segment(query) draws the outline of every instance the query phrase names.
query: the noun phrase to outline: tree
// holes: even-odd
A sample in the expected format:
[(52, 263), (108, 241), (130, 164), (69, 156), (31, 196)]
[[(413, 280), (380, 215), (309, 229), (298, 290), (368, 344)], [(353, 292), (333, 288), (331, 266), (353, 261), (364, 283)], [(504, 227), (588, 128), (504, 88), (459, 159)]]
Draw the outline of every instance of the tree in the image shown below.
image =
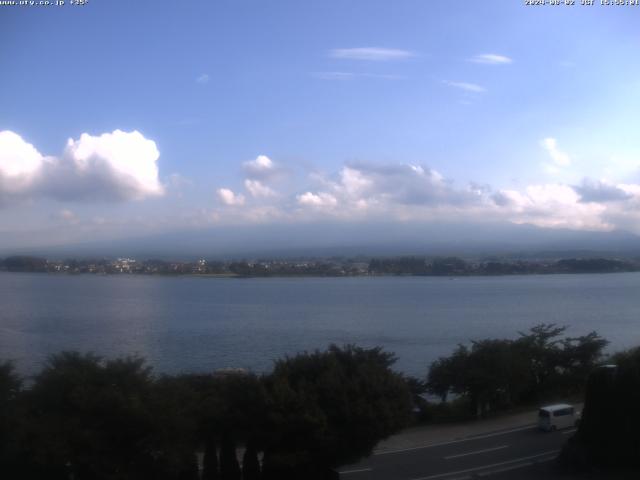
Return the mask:
[(177, 480), (199, 480), (198, 461), (195, 452), (191, 451), (192, 452), (185, 452), (184, 457), (182, 458), (180, 471), (177, 476)]
[(260, 480), (260, 466), (258, 458), (258, 452), (254, 441), (249, 441), (246, 446), (246, 448), (243, 456), (242, 467), (242, 476), (243, 480)]
[(17, 396), (21, 390), (22, 382), (21, 378), (16, 374), (14, 364), (8, 361), (0, 362), (0, 412), (4, 412), (8, 406)]
[(470, 349), (460, 344), (450, 357), (443, 357), (432, 363), (428, 375), (427, 383), (429, 392), (439, 396), (445, 402), (449, 393), (454, 393), (468, 400), (471, 415), (480, 415), (494, 409), (509, 406), (517, 400), (522, 389), (523, 365), (511, 340), (487, 340), (473, 341)]
[(236, 444), (232, 434), (226, 433), (222, 438), (220, 457), (220, 480), (240, 480), (241, 476), (240, 466), (236, 454)]
[(457, 257), (446, 257), (444, 258), (438, 258), (434, 259), (431, 265), (431, 273), (434, 275), (459, 275), (468, 273), (469, 265), (463, 260)]
[(19, 417), (19, 403), (22, 385), (22, 379), (16, 374), (14, 366), (10, 361), (0, 362), (0, 464), (5, 475), (12, 476), (12, 473), (18, 474), (20, 470), (20, 462), (18, 461), (19, 449), (18, 443), (21, 439), (19, 433), (22, 429)]
[(516, 342), (516, 346), (522, 358), (528, 359), (528, 366), (526, 374), (528, 386), (525, 393), (527, 399), (535, 399), (546, 389), (548, 385), (559, 372), (558, 368), (562, 363), (563, 352), (560, 347), (561, 341), (560, 336), (567, 330), (566, 326), (557, 326), (552, 323), (542, 323), (530, 328), (528, 333), (519, 332), (520, 337)]
[(428, 391), (426, 382), (418, 378), (410, 376), (405, 377), (405, 381), (410, 392), (412, 401), (412, 409), (415, 414), (418, 414), (414, 417), (419, 421), (425, 421), (429, 419), (431, 413), (428, 408), (430, 403), (422, 396)]
[(128, 358), (105, 362), (101, 358), (91, 354), (83, 355), (71, 352), (64, 352), (50, 358), (44, 369), (35, 377), (35, 381), (27, 396), (30, 417), (29, 430), (35, 448), (29, 453), (34, 477), (42, 476), (43, 471), (52, 474), (46, 478), (64, 478), (71, 473), (76, 479), (129, 478), (142, 477), (154, 462), (153, 436), (155, 422), (148, 410), (151, 382), (150, 370), (140, 358)]
[(561, 365), (563, 369), (569, 388), (575, 389), (582, 387), (585, 383), (591, 371), (595, 368), (602, 358), (604, 349), (609, 342), (601, 337), (594, 331), (586, 335), (573, 338), (566, 338), (562, 340), (562, 358)]
[(465, 375), (467, 371), (467, 366), (469, 362), (469, 351), (467, 347), (463, 345), (459, 345), (450, 357), (441, 357), (431, 364), (427, 377), (427, 388), (430, 394), (439, 396), (444, 403), (450, 393), (463, 393), (466, 389), (466, 384)]
[(508, 340), (485, 340), (472, 342), (472, 349), (468, 361), (466, 377), (466, 391), (460, 391), (470, 398), (472, 411), (479, 415), (492, 410), (511, 405), (519, 390), (518, 380), (522, 374), (516, 370), (517, 363), (512, 362), (514, 357), (513, 342)]
[(42, 258), (26, 256), (14, 256), (4, 259), (4, 265), (7, 270), (11, 272), (46, 272), (47, 268), (47, 261)]
[(573, 470), (588, 469), (595, 467), (604, 472), (616, 468), (629, 468), (635, 476), (628, 478), (636, 478), (640, 467), (640, 459), (638, 455), (640, 451), (640, 412), (638, 408), (640, 401), (640, 347), (613, 355), (611, 360), (616, 363), (595, 368), (589, 376), (585, 396), (585, 401), (581, 420), (577, 433), (563, 449), (560, 457), (561, 463), (565, 468)]
[[(265, 424), (267, 416), (267, 398), (264, 384), (260, 378), (255, 375), (244, 372), (203, 375), (187, 375), (182, 378), (196, 394), (197, 401), (193, 409), (193, 418), (198, 426), (196, 434), (199, 444), (205, 445), (204, 469), (203, 476), (208, 479), (223, 478), (227, 475), (235, 476), (237, 461), (235, 457), (235, 443), (247, 445), (251, 443), (257, 446), (263, 444), (266, 430)], [(216, 455), (216, 444), (221, 445), (219, 464)], [(220, 477), (216, 477), (218, 470), (218, 464), (220, 468)]]
[(204, 452), (203, 465), (202, 480), (218, 480), (219, 478), (217, 449), (215, 439), (211, 438), (205, 442), (205, 448)]
[(370, 453), (378, 441), (397, 431), (409, 420), (411, 412), (411, 394), (403, 377), (390, 369), (396, 358), (378, 348), (364, 349), (350, 345), (341, 348), (333, 345), (325, 352), (305, 353), (278, 361), (273, 372), (266, 380), (270, 403), (269, 428), (271, 434), (266, 442), (263, 473), (268, 478), (276, 470), (284, 479), (288, 475), (308, 476), (315, 472), (356, 460)]
[(567, 327), (558, 327), (553, 324), (538, 324), (515, 340), (501, 339), (488, 339), (471, 342), (471, 349), (461, 344), (449, 357), (442, 357), (431, 364), (427, 378), (427, 390), (445, 401), (450, 393), (456, 394), (469, 402), (471, 412), (475, 415), (480, 415), (489, 411), (535, 400), (551, 392), (573, 393), (582, 390), (589, 371), (598, 363), (607, 342), (595, 332), (576, 338), (560, 338)]
[(162, 478), (187, 478), (194, 475), (195, 462), (194, 453), (201, 442), (198, 433), (198, 420), (199, 394), (193, 386), (191, 376), (185, 375), (170, 376), (166, 375), (154, 379), (151, 386), (150, 394), (145, 406), (154, 424), (148, 442), (148, 447), (156, 460), (154, 468)]

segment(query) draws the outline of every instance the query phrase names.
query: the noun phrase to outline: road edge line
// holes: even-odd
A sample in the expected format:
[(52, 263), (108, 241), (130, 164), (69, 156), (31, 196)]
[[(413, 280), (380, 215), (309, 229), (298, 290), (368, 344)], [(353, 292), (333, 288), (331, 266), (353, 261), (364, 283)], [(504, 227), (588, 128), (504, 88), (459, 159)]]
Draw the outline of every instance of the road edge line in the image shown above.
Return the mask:
[(534, 428), (536, 424), (532, 423), (524, 426), (502, 431), (495, 431), (490, 433), (464, 437), (445, 442), (426, 444), (419, 446), (378, 452), (374, 452), (372, 456), (384, 455), (429, 448), (454, 444), (480, 439), (488, 438), (501, 435)]

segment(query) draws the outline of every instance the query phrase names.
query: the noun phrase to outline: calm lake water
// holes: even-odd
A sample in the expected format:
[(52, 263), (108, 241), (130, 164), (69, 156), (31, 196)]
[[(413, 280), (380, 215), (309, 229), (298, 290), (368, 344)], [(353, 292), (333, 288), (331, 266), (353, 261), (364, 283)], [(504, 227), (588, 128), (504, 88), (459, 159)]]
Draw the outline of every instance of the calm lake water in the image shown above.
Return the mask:
[(518, 333), (542, 321), (568, 325), (572, 337), (595, 330), (611, 342), (610, 351), (640, 345), (640, 273), (449, 278), (403, 277), (226, 279), (222, 278), (22, 274), (0, 273), (0, 358), (13, 359), (22, 373), (35, 373), (49, 355), (66, 349), (95, 352), (109, 357), (128, 354), (142, 354), (158, 372), (207, 371), (224, 367), (244, 367), (260, 373), (271, 369), (274, 359), (305, 350), (323, 349), (332, 343), (352, 343), (368, 347), (380, 345), (398, 355), (397, 370), (422, 377), (433, 359), (450, 352), (459, 343), (482, 338), (515, 338)]

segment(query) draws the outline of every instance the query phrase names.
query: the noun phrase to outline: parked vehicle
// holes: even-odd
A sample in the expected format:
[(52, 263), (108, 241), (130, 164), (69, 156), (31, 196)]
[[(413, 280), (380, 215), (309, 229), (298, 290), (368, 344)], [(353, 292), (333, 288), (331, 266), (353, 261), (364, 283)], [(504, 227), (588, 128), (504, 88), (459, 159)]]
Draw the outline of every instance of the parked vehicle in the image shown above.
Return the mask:
[(573, 427), (578, 425), (580, 414), (576, 410), (574, 406), (567, 404), (555, 404), (542, 407), (539, 409), (538, 418), (538, 426), (541, 430), (548, 431), (554, 431), (558, 429)]

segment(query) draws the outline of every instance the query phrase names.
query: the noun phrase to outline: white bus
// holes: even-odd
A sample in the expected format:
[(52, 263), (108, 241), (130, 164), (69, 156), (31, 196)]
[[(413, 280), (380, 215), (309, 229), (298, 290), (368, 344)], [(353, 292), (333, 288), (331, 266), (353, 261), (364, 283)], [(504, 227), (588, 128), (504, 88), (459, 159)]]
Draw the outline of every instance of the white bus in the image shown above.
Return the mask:
[(538, 418), (538, 426), (541, 430), (548, 431), (554, 431), (558, 429), (573, 427), (577, 425), (579, 418), (579, 414), (572, 405), (566, 404), (555, 404), (542, 407), (539, 409)]

